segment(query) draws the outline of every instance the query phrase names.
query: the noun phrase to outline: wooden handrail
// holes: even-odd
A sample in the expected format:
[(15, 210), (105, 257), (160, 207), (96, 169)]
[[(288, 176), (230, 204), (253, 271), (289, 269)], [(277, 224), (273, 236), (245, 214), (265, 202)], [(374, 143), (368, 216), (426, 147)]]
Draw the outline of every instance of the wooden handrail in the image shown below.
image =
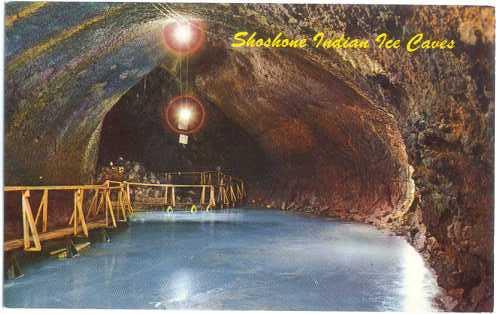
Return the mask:
[(5, 192), (23, 191), (26, 190), (34, 191), (47, 190), (76, 190), (81, 189), (85, 190), (104, 189), (107, 187), (103, 185), (66, 185), (64, 186), (5, 186), (4, 189)]
[[(244, 181), (238, 178), (226, 175), (219, 171), (205, 171), (203, 172), (186, 172), (168, 173), (176, 175), (185, 175), (196, 174), (200, 175), (201, 184), (177, 184), (167, 183), (161, 184), (108, 180), (101, 184), (79, 185), (23, 186), (4, 186), (4, 192), (20, 192), (23, 233), (23, 238), (4, 242), (4, 250), (11, 250), (22, 247), (27, 251), (41, 251), (41, 241), (63, 237), (71, 234), (75, 236), (81, 232), (87, 237), (90, 229), (106, 227), (107, 228), (116, 228), (119, 221), (127, 221), (128, 215), (134, 212), (131, 197), (131, 187), (161, 187), (165, 193), (164, 197), (154, 199), (160, 201), (161, 205), (174, 207), (180, 202), (176, 202), (176, 188), (201, 188), (199, 207), (203, 207), (208, 210), (217, 206), (234, 206), (246, 197)], [(48, 205), (51, 194), (49, 191), (69, 191), (73, 193), (73, 203), (72, 214), (69, 221), (70, 228), (65, 228), (53, 230), (48, 230)], [(43, 191), (42, 195), (37, 206), (32, 207), (30, 196), (31, 191)], [(89, 194), (91, 200), (85, 201), (85, 191)], [(32, 209), (37, 210), (35, 216)], [(196, 212), (196, 207), (193, 203), (192, 212), (194, 207)], [(135, 200), (137, 204), (141, 200)], [(117, 196), (116, 200), (111, 198)]]
[(208, 184), (210, 185), (206, 185), (198, 184), (199, 185), (191, 184), (159, 184), (149, 183), (129, 182), (125, 182), (130, 185), (145, 186), (165, 187), (176, 187), (185, 188), (204, 187), (211, 187), (214, 185)]
[[(119, 186), (110, 186), (110, 182), (106, 181), (103, 185), (81, 185), (47, 186), (10, 186), (4, 187), (4, 192), (20, 192), (21, 200), (21, 204), (23, 235), (22, 239), (11, 240), (4, 243), (4, 250), (7, 251), (23, 247), (25, 251), (41, 251), (41, 241), (62, 237), (71, 233), (67, 230), (72, 230), (72, 235), (75, 236), (82, 232), (87, 238), (89, 235), (89, 230), (93, 228), (108, 227), (117, 227), (117, 221), (126, 221), (128, 216), (133, 210), (124, 184), (119, 184)], [(52, 194), (48, 191), (65, 191), (73, 193), (73, 205), (72, 212), (68, 224), (72, 227), (68, 228), (61, 228), (54, 230), (48, 230), (48, 210), (49, 199)], [(43, 191), (39, 206), (32, 207), (30, 196), (32, 191)], [(84, 206), (84, 198), (85, 192), (94, 193), (88, 206)], [(112, 191), (117, 191), (117, 201), (112, 201)], [(36, 215), (33, 214), (33, 209), (37, 209)], [(99, 218), (100, 215), (104, 215), (106, 219)], [(42, 220), (41, 229), (38, 226)], [(116, 204), (115, 209), (113, 204)]]

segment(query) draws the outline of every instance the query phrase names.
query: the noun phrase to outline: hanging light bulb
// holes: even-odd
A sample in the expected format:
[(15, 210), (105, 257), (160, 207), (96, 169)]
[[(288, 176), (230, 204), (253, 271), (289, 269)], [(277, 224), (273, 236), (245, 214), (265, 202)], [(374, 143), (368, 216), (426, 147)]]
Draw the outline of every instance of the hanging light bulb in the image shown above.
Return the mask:
[(188, 135), (197, 132), (203, 125), (205, 117), (205, 112), (203, 106), (199, 100), (191, 96), (177, 96), (171, 100), (168, 104), (164, 105), (163, 110), (163, 120), (168, 128), (179, 134), (179, 142), (182, 144), (187, 144), (188, 140)]
[[(204, 111), (203, 106), (195, 97), (181, 95), (174, 98), (163, 110), (163, 119), (169, 128), (179, 134), (179, 143), (186, 145), (188, 142), (188, 134), (195, 132), (203, 125), (204, 117)], [(197, 19), (189, 19), (182, 16), (177, 19), (171, 20), (163, 27), (164, 45), (168, 50), (180, 56), (185, 56), (193, 54), (201, 48), (205, 39), (204, 26), (203, 22)], [(186, 85), (188, 80), (186, 77)]]
[(204, 25), (199, 19), (189, 19), (182, 17), (175, 20), (171, 20), (163, 27), (163, 36), (165, 47), (170, 51), (179, 55), (189, 55), (198, 51), (203, 44), (205, 39)]
[(188, 125), (193, 115), (192, 110), (190, 107), (184, 106), (178, 110), (178, 128), (181, 130), (186, 130), (188, 129)]
[(193, 32), (192, 28), (193, 26), (188, 22), (184, 22), (186, 23), (177, 23), (174, 28), (174, 32), (173, 35), (174, 39), (178, 44), (183, 45), (189, 45), (193, 39)]

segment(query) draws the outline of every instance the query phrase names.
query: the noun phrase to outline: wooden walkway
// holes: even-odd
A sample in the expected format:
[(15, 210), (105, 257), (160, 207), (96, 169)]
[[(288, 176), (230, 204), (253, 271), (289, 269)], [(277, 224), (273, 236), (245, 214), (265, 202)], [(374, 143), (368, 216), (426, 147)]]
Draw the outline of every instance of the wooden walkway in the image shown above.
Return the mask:
[[(66, 227), (68, 228), (57, 229), (57, 230), (41, 233), (40, 232), (38, 236), (40, 242), (45, 241), (51, 240), (58, 239), (68, 236), (73, 235), (73, 227)], [(24, 239), (15, 239), (17, 240), (12, 240), (5, 242), (4, 247), (4, 251), (8, 252), (9, 251), (21, 248), (24, 246)], [(102, 220), (100, 221), (92, 222), (87, 224), (88, 231), (89, 230), (103, 228), (107, 227), (106, 221)], [(30, 240), (33, 241), (33, 239), (31, 236)]]
[[(244, 182), (240, 179), (226, 175), (218, 171), (211, 172), (193, 172), (171, 173), (167, 174), (168, 184), (153, 184), (134, 182), (106, 181), (100, 185), (44, 186), (5, 186), (4, 193), (17, 193), (21, 198), (22, 230), (22, 238), (4, 241), (4, 251), (7, 252), (22, 248), (26, 251), (40, 252), (42, 248), (41, 242), (72, 236), (83, 235), (89, 237), (89, 230), (101, 228), (116, 228), (118, 223), (127, 221), (129, 215), (133, 213), (137, 207), (140, 212), (150, 207), (156, 210), (158, 206), (170, 212), (179, 206), (186, 207), (191, 205), (191, 212), (195, 212), (199, 209), (209, 210), (216, 208), (218, 204), (222, 207), (234, 206), (243, 200), (246, 195)], [(62, 226), (49, 230), (49, 207), (49, 198), (53, 191), (73, 193), (73, 200), (72, 213), (66, 227)], [(172, 177), (181, 175), (195, 178), (199, 177), (199, 181), (192, 184), (172, 184)], [(181, 190), (185, 192), (198, 191), (194, 195), (200, 195), (195, 199), (190, 198), (190, 202), (176, 201)], [(32, 207), (31, 193), (36, 193), (41, 195), (39, 203)], [(151, 192), (155, 197), (148, 196)]]
[[(41, 242), (65, 237), (70, 235), (75, 236), (82, 234), (88, 238), (90, 230), (100, 228), (117, 228), (117, 223), (127, 221), (127, 216), (133, 212), (129, 197), (130, 193), (129, 187), (123, 183), (113, 184), (107, 180), (103, 185), (47, 186), (8, 186), (4, 188), (5, 193), (18, 193), (21, 199), (22, 229), (22, 238), (4, 241), (4, 252), (22, 248), (26, 251), (42, 251)], [(48, 211), (49, 198), (53, 191), (71, 193), (73, 197), (72, 213), (68, 222), (68, 227), (61, 226), (49, 231), (49, 218)], [(33, 211), (31, 193), (42, 193), (37, 208), (36, 215)], [(85, 202), (85, 196), (91, 200)]]

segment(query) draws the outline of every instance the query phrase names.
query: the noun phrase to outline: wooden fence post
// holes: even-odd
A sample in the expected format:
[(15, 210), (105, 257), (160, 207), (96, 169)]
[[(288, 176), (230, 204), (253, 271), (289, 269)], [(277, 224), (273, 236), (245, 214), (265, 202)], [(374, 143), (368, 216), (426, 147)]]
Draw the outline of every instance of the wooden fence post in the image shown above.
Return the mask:
[(168, 202), (168, 187), (166, 184), (165, 189), (165, 200), (164, 205), (167, 206)]
[(116, 221), (114, 213), (113, 208), (110, 197), (110, 189), (107, 189), (106, 192), (106, 209), (110, 214), (110, 216), (112, 220), (112, 224), (114, 228), (117, 227)]
[(201, 194), (200, 205), (203, 206), (205, 205), (205, 197), (206, 187), (204, 184), (202, 187)]
[(47, 217), (48, 197), (48, 191), (46, 188), (43, 192), (37, 212), (36, 216), (34, 220), (36, 226), (38, 226), (39, 217), (42, 216), (42, 232), (46, 232), (47, 230), (47, 221), (48, 217)]
[(211, 185), (210, 188), (210, 194), (209, 205), (211, 208), (216, 206), (215, 197), (215, 189), (213, 185)]
[[(22, 193), (22, 205), (23, 227), (23, 231), (24, 249), (27, 251), (41, 251), (41, 245), (35, 223), (30, 204), (29, 202), (30, 192), (31, 191), (27, 190)], [(31, 248), (31, 239), (30, 233), (32, 236), (35, 248)]]
[(48, 224), (48, 193), (49, 193), (47, 189), (45, 189), (43, 195), (43, 214), (42, 212), (43, 218), (43, 225), (42, 230), (43, 232), (47, 232)]
[(235, 194), (233, 190), (233, 187), (231, 183), (229, 187), (229, 188), (231, 195), (232, 205), (234, 206), (237, 200)]
[(96, 207), (95, 216), (97, 216), (102, 208), (103, 207), (105, 207), (105, 190), (101, 191), (101, 194), (100, 191), (101, 190), (98, 190), (98, 194), (100, 194), (100, 200), (99, 198), (97, 209)]
[(120, 188), (118, 194), (118, 204), (122, 213), (123, 217), (123, 219), (122, 221), (126, 222), (127, 220), (126, 211), (124, 201), (124, 186), (121, 182)]
[(175, 189), (175, 188), (176, 187), (172, 186), (171, 190), (172, 196), (171, 194), (172, 200), (172, 207), (175, 208), (176, 204)]
[(78, 232), (78, 222), (81, 224), (84, 235), (88, 237), (88, 229), (85, 221), (83, 207), (84, 194), (84, 190), (80, 189), (79, 189), (74, 192), (74, 196), (73, 227), (73, 235), (76, 236)]
[(124, 182), (125, 187), (126, 185), (126, 190), (124, 195), (125, 195), (124, 200), (126, 207), (127, 205), (128, 210), (128, 214), (130, 214), (134, 212), (134, 210), (131, 203), (130, 192), (130, 186), (128, 182)]

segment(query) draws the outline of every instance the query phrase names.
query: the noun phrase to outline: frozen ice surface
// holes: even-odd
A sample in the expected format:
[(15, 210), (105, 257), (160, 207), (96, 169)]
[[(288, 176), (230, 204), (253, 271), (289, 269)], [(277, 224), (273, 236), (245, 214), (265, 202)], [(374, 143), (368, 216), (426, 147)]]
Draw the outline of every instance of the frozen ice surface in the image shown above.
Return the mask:
[(112, 243), (95, 243), (77, 258), (64, 260), (48, 259), (24, 266), (25, 277), (4, 283), (4, 304), (9, 307), (50, 308), (146, 308), (169, 309), (296, 310), (434, 311), (432, 300), (438, 290), (432, 273), (425, 267), (422, 259), (406, 241), (399, 237), (386, 235), (370, 226), (327, 219), (309, 217), (273, 210), (238, 210), (192, 213), (186, 212), (151, 212), (134, 214), (129, 228), (112, 235)]

